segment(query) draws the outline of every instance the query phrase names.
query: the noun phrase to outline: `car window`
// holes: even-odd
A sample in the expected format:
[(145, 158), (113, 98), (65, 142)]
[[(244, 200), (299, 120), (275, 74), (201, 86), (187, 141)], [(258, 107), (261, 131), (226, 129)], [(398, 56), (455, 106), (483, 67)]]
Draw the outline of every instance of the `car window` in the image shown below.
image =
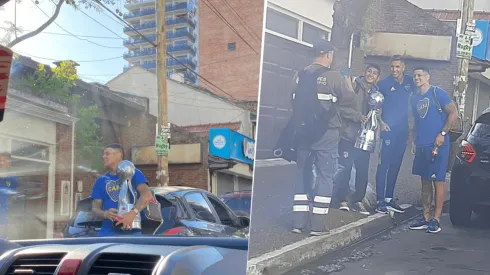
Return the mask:
[(473, 127), (471, 133), (471, 135), (478, 137), (490, 137), (490, 124), (480, 123), (476, 123)]
[[(85, 223), (89, 221), (95, 220), (92, 215), (91, 212), (80, 211), (76, 216), (75, 220), (73, 221), (72, 226), (84, 226), (83, 223)], [(96, 227), (100, 227), (102, 225), (97, 223), (96, 223), (94, 224)]]
[(234, 222), (229, 212), (222, 203), (221, 203), (216, 199), (211, 196), (207, 195), (208, 198), (216, 212), (220, 220), (223, 225), (234, 226)]
[(194, 192), (194, 193), (187, 194), (184, 196), (186, 200), (191, 207), (194, 213), (197, 218), (202, 220), (214, 223), (217, 223), (210, 206), (201, 193)]
[(232, 211), (237, 212), (237, 211), (244, 212), (250, 212), (251, 202), (251, 197), (242, 197), (238, 198), (233, 198), (227, 201), (226, 200), (226, 204)]

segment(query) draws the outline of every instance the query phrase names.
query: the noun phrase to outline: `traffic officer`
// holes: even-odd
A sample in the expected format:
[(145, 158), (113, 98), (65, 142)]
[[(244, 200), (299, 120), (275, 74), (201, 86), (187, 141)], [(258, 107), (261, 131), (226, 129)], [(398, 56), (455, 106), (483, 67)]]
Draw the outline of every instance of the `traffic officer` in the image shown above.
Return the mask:
[[(346, 88), (346, 82), (350, 81), (348, 77), (344, 77), (338, 72), (329, 69), (334, 57), (334, 47), (329, 41), (321, 39), (314, 44), (313, 48), (315, 55), (313, 63), (305, 68), (301, 75), (308, 74), (313, 77), (307, 78), (313, 83), (299, 84), (311, 88), (306, 91), (297, 91), (300, 74), (296, 74), (293, 79), (294, 91), (307, 93), (310, 91), (316, 94), (314, 100), (319, 100), (323, 109), (328, 113), (327, 119), (319, 121), (315, 131), (325, 125), (326, 130), (316, 141), (307, 143), (300, 139), (296, 141), (296, 162), (299, 169), (299, 178), (296, 183), (295, 190), (293, 212), (294, 227), (293, 232), (298, 233), (302, 232), (311, 212), (311, 235), (316, 236), (325, 232), (325, 221), (330, 207), (333, 184), (333, 177), (337, 168), (338, 156), (338, 146), (340, 138), (339, 130), (341, 126), (340, 116), (335, 105), (349, 106), (354, 96), (354, 92)], [(300, 133), (307, 138), (317, 133)], [(314, 106), (310, 107), (303, 107), (306, 114)], [(291, 98), (295, 99), (294, 92)], [(313, 184), (313, 178), (315, 178), (315, 184)]]
[(393, 200), (395, 186), (406, 148), (408, 140), (409, 130), (409, 99), (412, 93), (414, 87), (413, 78), (405, 73), (405, 63), (403, 59), (400, 55), (395, 55), (390, 59), (391, 69), (391, 75), (379, 82), (379, 90), (384, 95), (384, 99), (381, 116), (382, 120), (381, 125), (380, 155), (376, 175), (376, 181), (377, 203), (376, 212), (381, 213), (388, 213), (388, 210), (400, 213), (405, 211)]

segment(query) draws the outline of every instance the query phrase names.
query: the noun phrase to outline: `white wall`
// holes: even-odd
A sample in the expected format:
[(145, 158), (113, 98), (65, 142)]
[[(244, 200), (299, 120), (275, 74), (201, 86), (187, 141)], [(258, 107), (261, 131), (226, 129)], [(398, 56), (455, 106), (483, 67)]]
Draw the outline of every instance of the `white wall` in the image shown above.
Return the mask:
[(332, 13), (333, 15), (333, 5), (336, 0), (273, 0), (269, 0), (268, 3), (272, 4), (271, 7), (278, 6), (289, 11), (306, 18), (328, 27), (331, 28), (333, 24)]
[[(462, 0), (407, 0), (410, 2), (424, 9), (435, 9), (460, 10), (462, 5)], [(475, 0), (475, 11), (485, 11), (490, 12), (490, 0)]]
[(4, 119), (0, 124), (0, 135), (21, 138), (48, 144), (56, 144), (56, 126), (55, 122), (47, 121), (47, 120), (23, 114), (7, 107)]
[[(167, 80), (168, 102), (168, 112), (169, 122), (181, 126), (235, 122), (242, 122), (239, 131), (243, 134), (252, 138), (252, 128), (250, 120), (250, 112), (236, 106), (227, 101), (207, 93), (201, 90), (174, 80)], [(132, 93), (139, 96), (150, 98), (150, 115), (158, 116), (157, 81), (156, 74), (145, 70), (139, 67), (134, 67), (110, 81), (105, 85), (115, 91)]]

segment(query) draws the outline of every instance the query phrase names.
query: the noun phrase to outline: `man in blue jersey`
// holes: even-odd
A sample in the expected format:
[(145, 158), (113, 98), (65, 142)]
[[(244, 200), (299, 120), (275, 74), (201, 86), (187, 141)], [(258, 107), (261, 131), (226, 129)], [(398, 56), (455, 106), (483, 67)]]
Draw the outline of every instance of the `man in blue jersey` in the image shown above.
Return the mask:
[(118, 216), (118, 206), (120, 187), (121, 183), (116, 173), (117, 166), (124, 159), (124, 152), (121, 146), (117, 144), (112, 144), (105, 148), (102, 156), (104, 165), (108, 172), (97, 179), (93, 188), (91, 198), (93, 199), (92, 210), (94, 214), (100, 218), (104, 219), (103, 224), (99, 233), (98, 237), (137, 234), (141, 234), (141, 231), (131, 228), (132, 223), (137, 214), (143, 210), (153, 198), (146, 179), (140, 170), (136, 169), (135, 174), (132, 179), (132, 184), (136, 189), (139, 196), (136, 198), (131, 197), (131, 202), (135, 205), (133, 209), (119, 218), (121, 218), (116, 224), (116, 226), (121, 225), (123, 230), (117, 230), (113, 228), (113, 223)]
[(392, 57), (390, 61), (391, 67), (391, 75), (379, 82), (378, 86), (380, 91), (384, 96), (384, 100), (381, 117), (382, 119), (381, 128), (380, 153), (376, 176), (376, 181), (377, 203), (376, 212), (381, 213), (387, 213), (389, 210), (401, 213), (405, 211), (394, 201), (394, 191), (396, 182), (406, 148), (409, 134), (409, 100), (414, 86), (412, 77), (404, 73), (405, 69), (405, 63), (401, 56), (397, 55)]
[(6, 153), (0, 153), (0, 239), (8, 239), (8, 211), (9, 195), (14, 191), (15, 191), (18, 185), (18, 177), (9, 175), (11, 167), (10, 154)]
[[(428, 69), (424, 68), (416, 68), (414, 71), (414, 79), (417, 90), (413, 95), (411, 99), (411, 108), (415, 124), (411, 131), (412, 151), (415, 155), (413, 166), (412, 173), (421, 177), (422, 185), (422, 190), (421, 194), (424, 211), (424, 218), (411, 225), (409, 229), (414, 229), (425, 230), (430, 233), (437, 233), (441, 231), (440, 222), (443, 207), (445, 192), (445, 181), (449, 158), (450, 150), (449, 136), (447, 134), (458, 117), (456, 106), (446, 91), (438, 87), (435, 87), (430, 84), (430, 74)], [(431, 218), (430, 209), (432, 204), (433, 188), (433, 184), (435, 187), (435, 213), (433, 218)]]

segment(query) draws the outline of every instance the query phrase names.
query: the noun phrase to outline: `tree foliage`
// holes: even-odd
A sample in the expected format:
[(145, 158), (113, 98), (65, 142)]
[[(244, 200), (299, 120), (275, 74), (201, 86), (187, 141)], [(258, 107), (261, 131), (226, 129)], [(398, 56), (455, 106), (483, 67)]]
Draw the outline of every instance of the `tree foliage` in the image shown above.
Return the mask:
[(76, 82), (79, 78), (76, 67), (72, 61), (62, 61), (59, 66), (48, 71), (44, 65), (40, 64), (34, 73), (30, 73), (19, 79), (15, 79), (12, 83), (13, 87), (22, 90), (28, 91), (35, 95), (46, 98), (53, 99), (73, 104), (77, 112), (78, 121), (75, 128), (76, 151), (78, 156), (77, 161), (86, 162), (92, 169), (99, 170), (102, 168), (101, 157), (102, 152), (101, 139), (98, 134), (99, 130), (99, 126), (95, 120), (99, 115), (98, 105), (84, 106), (79, 105), (80, 97), (72, 93), (71, 88), (76, 85)]
[(29, 74), (13, 82), (13, 87), (20, 90), (26, 90), (38, 96), (63, 101), (64, 103), (69, 102), (79, 102), (79, 97), (71, 93), (71, 87), (75, 85), (76, 82), (79, 78), (74, 63), (70, 61), (61, 62), (60, 67), (53, 68), (50, 73), (45, 67), (44, 64), (39, 64), (37, 68), (33, 74)]

